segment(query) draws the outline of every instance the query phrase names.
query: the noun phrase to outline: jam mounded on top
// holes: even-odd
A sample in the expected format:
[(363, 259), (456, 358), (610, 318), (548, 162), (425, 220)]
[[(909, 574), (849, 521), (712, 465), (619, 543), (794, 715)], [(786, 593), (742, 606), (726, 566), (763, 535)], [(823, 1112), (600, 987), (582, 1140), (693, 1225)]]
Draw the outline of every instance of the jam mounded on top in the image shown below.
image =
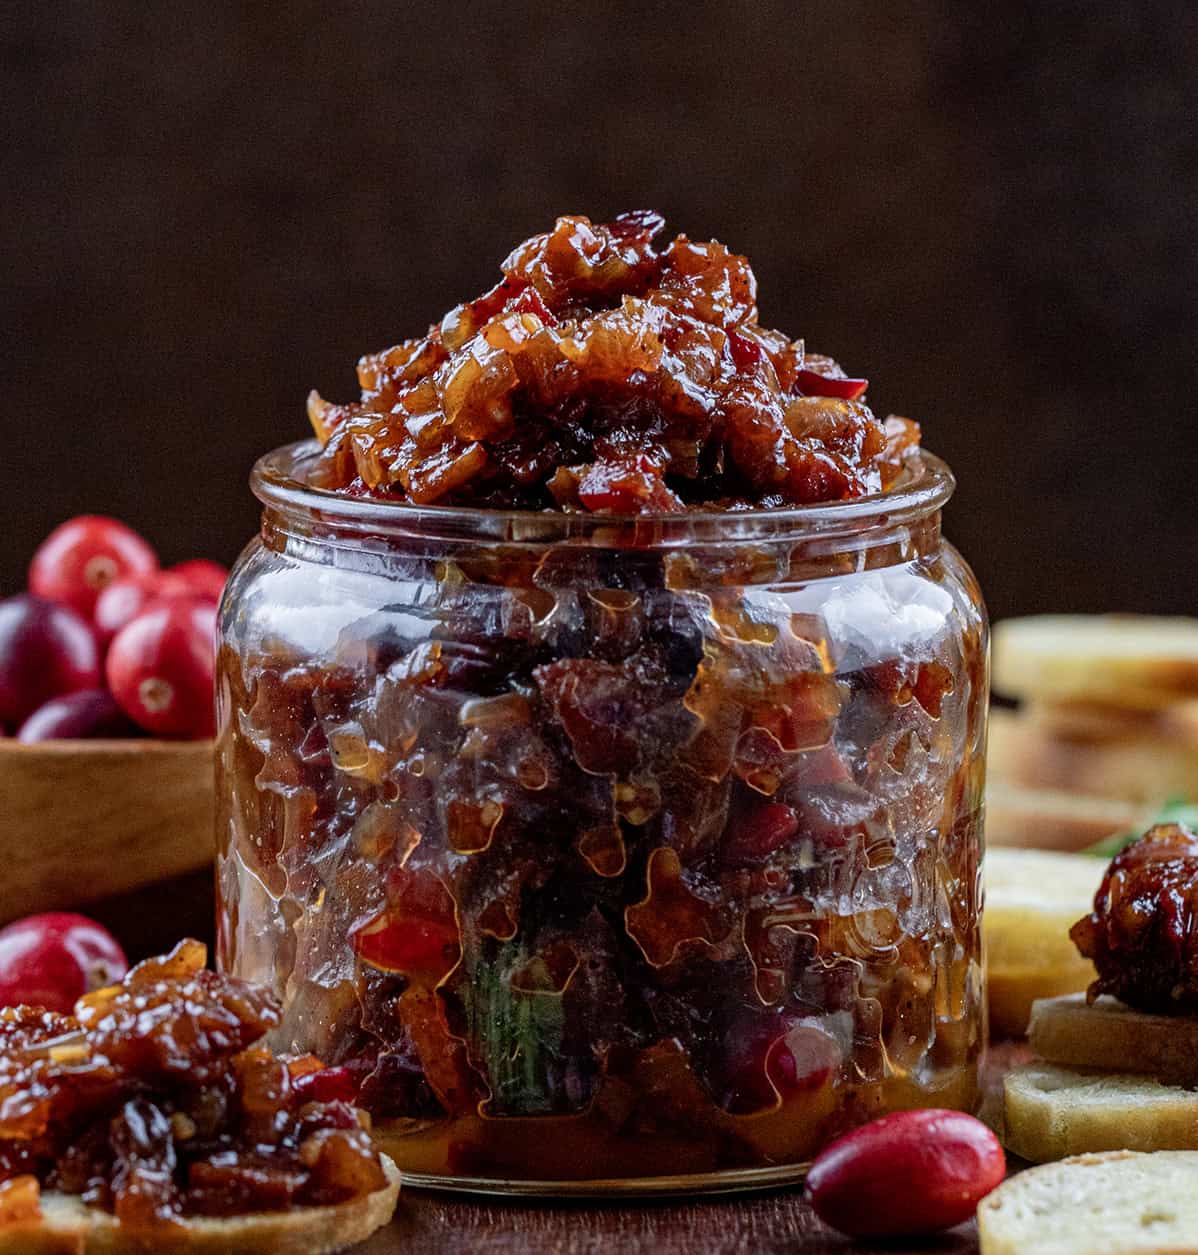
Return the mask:
[(1198, 835), (1181, 823), (1159, 824), (1114, 857), (1097, 893), (1092, 913), (1075, 924), (1070, 934), (1081, 954), (1094, 962), (1099, 977), (1090, 988), (1091, 999), (1107, 993), (1142, 1011), (1194, 1014), (1198, 1006)]
[(270, 992), (204, 969), (205, 946), (185, 940), (169, 955), (136, 966), (121, 983), (84, 996), (69, 1016), (24, 1006), (0, 1010), (0, 1223), (36, 1219), (41, 1187), (76, 1195), (134, 1227), (169, 1224), (191, 1215), (228, 1216), (307, 1205), (338, 1204), (371, 1193), (387, 1184), (382, 1164), (356, 1109), (321, 1092), (327, 1074), (311, 1056), (287, 1064), (256, 1043), (281, 1020), (278, 1002)]
[(307, 409), (323, 450), (309, 474), (313, 486), (429, 504), (632, 513), (795, 505), (856, 497), (888, 489), (919, 440), (919, 426), (903, 418), (876, 419), (863, 399), (868, 381), (848, 378), (832, 359), (804, 353), (804, 345), (757, 323), (756, 279), (746, 257), (680, 235), (662, 249), (653, 244), (665, 222), (657, 213), (640, 210), (599, 226), (578, 215), (559, 218), (553, 230), (524, 241), (503, 263), (503, 280), (491, 291), (452, 310), (423, 337), (362, 358), (358, 364), (361, 401), (338, 406), (312, 392)]

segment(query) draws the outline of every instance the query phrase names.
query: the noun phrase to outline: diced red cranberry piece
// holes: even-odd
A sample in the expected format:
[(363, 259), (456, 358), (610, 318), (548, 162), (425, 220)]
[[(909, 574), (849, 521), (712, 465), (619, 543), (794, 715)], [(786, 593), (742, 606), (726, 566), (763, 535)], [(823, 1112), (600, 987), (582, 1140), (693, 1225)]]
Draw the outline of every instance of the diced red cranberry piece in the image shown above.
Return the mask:
[(791, 807), (770, 801), (732, 819), (722, 851), (723, 862), (731, 866), (754, 866), (764, 861), (769, 855), (789, 842), (799, 830), (799, 823)]
[(42, 598), (22, 594), (0, 602), (0, 723), (15, 729), (50, 699), (61, 694), (98, 687), (101, 681), (100, 652), (91, 626), (73, 610)]
[(793, 1012), (755, 1012), (738, 1017), (729, 1028), (725, 1041), (725, 1064), (728, 1082), (726, 1105), (733, 1111), (746, 1112), (770, 1106), (780, 1097), (784, 1103), (794, 1096), (812, 1091), (827, 1083), (841, 1066), (842, 1052), (838, 1042), (817, 1024), (803, 1023)]
[(324, 1103), (339, 1102), (354, 1103), (357, 1099), (361, 1077), (349, 1066), (337, 1066), (306, 1073), (293, 1080), (293, 1090), (300, 1100)]
[(661, 466), (646, 454), (633, 455), (593, 463), (588, 466), (579, 483), (578, 494), (580, 500), (589, 510), (619, 513), (653, 511), (670, 512), (684, 509), (684, 504), (665, 483)]
[(367, 963), (381, 970), (423, 979), (444, 977), (455, 964), (460, 953), (460, 943), (455, 901), (440, 878), (430, 870), (399, 868), (388, 879), (388, 904), (375, 916), (351, 932), (351, 940), (357, 954)]
[(54, 530), (35, 552), (29, 571), (29, 589), (36, 595), (69, 606), (85, 617), (90, 617), (99, 594), (115, 580), (127, 575), (147, 574), (159, 568), (157, 555), (140, 535), (119, 521), (102, 516), (84, 515), (67, 521)]
[(15, 922), (0, 930), (0, 1006), (32, 1005), (63, 1013), (70, 1011), (78, 997), (122, 979), (129, 965), (119, 943), (99, 924), (81, 915), (58, 912), (31, 916)]
[(424, 972), (447, 967), (458, 944), (457, 931), (443, 920), (405, 915), (399, 919), (387, 911), (352, 936), (355, 952), (366, 962), (382, 970), (403, 973)]
[(651, 241), (665, 226), (665, 218), (659, 213), (652, 210), (634, 210), (620, 214), (607, 225), (613, 235), (621, 239), (644, 241)]
[(740, 333), (736, 329), (732, 329), (727, 332), (730, 353), (738, 370), (744, 371), (760, 363), (765, 357), (764, 349), (759, 343)]
[(810, 788), (826, 785), (841, 784), (852, 780), (852, 775), (844, 758), (831, 741), (828, 744), (803, 756), (801, 763), (792, 777), (793, 783)]
[(868, 841), (870, 832), (875, 830), (882, 817), (883, 804), (866, 790), (847, 780), (818, 785), (805, 783), (796, 790), (792, 798), (804, 836), (810, 838), (818, 855), (846, 849), (862, 841)]
[(557, 318), (548, 307), (539, 293), (535, 288), (529, 287), (520, 292), (508, 305), (509, 310), (516, 313), (526, 313), (536, 316), (545, 326), (553, 326), (557, 324)]
[(868, 388), (868, 380), (861, 378), (840, 378), (825, 376), (809, 370), (801, 369), (797, 372), (797, 387), (804, 395), (829, 397), (853, 401), (860, 398)]

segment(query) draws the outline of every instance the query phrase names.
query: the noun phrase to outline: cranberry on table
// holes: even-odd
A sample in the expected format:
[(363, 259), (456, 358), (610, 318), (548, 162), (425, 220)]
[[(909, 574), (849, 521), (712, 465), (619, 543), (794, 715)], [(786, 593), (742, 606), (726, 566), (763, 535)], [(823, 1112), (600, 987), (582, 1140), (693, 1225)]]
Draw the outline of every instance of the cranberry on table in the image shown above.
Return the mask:
[(196, 594), (215, 601), (220, 601), (229, 573), (228, 569), (216, 562), (208, 559), (194, 559), (177, 564), (169, 569), (168, 573), (183, 580)]
[(214, 647), (215, 607), (210, 603), (195, 601), (173, 601), (155, 605), (123, 627), (111, 643), (106, 664), (108, 684), (119, 705), (134, 722), (152, 734), (163, 737), (197, 739), (215, 734), (214, 687), (215, 651)]
[(122, 979), (129, 965), (119, 944), (104, 927), (80, 914), (54, 912), (27, 917), (0, 929), (0, 1006), (29, 1005), (64, 1013), (69, 1012), (79, 996)]
[(101, 643), (107, 645), (121, 628), (146, 609), (157, 602), (181, 599), (197, 599), (198, 595), (192, 583), (177, 573), (156, 571), (148, 574), (124, 577), (113, 582), (100, 595), (94, 608), (93, 623)]
[(0, 602), (0, 724), (16, 729), (27, 717), (53, 697), (82, 689), (96, 688), (101, 682), (100, 652), (92, 627), (70, 608), (35, 596), (21, 594)]
[(139, 729), (125, 714), (107, 689), (85, 689), (51, 699), (32, 714), (20, 728), (16, 738), (25, 744), (57, 739), (97, 738), (124, 738), (138, 735)]
[(29, 571), (29, 588), (34, 594), (71, 607), (82, 615), (90, 617), (99, 594), (118, 578), (128, 575), (148, 574), (158, 568), (158, 557), (148, 543), (135, 531), (117, 520), (100, 515), (82, 515), (63, 523), (51, 533), (35, 552)]
[(1004, 1153), (995, 1134), (978, 1120), (962, 1112), (934, 1109), (894, 1112), (852, 1131), (823, 1149), (807, 1176), (807, 1192), (814, 1210), (825, 1223), (853, 1237), (885, 1237), (924, 1234), (950, 1228), (971, 1218), (979, 1202), (1003, 1181), (1006, 1169)]

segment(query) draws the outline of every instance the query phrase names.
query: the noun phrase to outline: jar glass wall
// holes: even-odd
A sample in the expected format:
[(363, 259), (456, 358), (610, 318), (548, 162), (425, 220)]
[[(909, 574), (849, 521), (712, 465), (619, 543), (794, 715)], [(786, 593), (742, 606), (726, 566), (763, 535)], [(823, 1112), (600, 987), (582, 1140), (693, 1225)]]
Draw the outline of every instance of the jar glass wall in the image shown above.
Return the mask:
[(829, 1138), (882, 1112), (916, 1106), (975, 1108), (985, 1031), (979, 912), (988, 628), (971, 572), (940, 535), (940, 509), (953, 487), (947, 467), (923, 454), (900, 487), (882, 496), (792, 510), (627, 517), (418, 508), (305, 489), (300, 469), (315, 447), (301, 444), (262, 459), (253, 483), (265, 507), (262, 534), (244, 553), (225, 596), (219, 682), (219, 961), (234, 974), (273, 985), (286, 1005), (275, 1044), (341, 1068), (401, 1169), (445, 1183), (554, 1190), (744, 1184), (792, 1177)]

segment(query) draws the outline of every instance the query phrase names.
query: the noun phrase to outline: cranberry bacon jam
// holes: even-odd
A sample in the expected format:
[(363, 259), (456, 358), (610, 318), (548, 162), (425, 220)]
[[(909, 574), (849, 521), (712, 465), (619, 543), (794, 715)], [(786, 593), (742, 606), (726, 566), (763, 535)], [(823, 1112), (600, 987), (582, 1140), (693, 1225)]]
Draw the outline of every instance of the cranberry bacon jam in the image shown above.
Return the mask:
[(267, 1031), (279, 1023), (280, 1007), (271, 993), (204, 969), (206, 950), (199, 942), (184, 941), (167, 957), (142, 962), (119, 984), (83, 996), (69, 1016), (26, 1006), (0, 1009), (0, 1224), (35, 1220), (41, 1189), (78, 1196), (133, 1229), (170, 1225), (192, 1216), (226, 1217), (348, 1202), (387, 1186), (383, 1165), (364, 1127), (364, 1115), (328, 1092), (330, 1074), (313, 1058), (281, 1062), (259, 1043)]
[(424, 336), (359, 360), (360, 402), (337, 406), (312, 393), (308, 413), (324, 451), (309, 475), (316, 486), (424, 503), (631, 513), (792, 505), (855, 497), (889, 488), (920, 435), (916, 424), (898, 417), (879, 422), (864, 402), (867, 380), (848, 378), (831, 358), (805, 353), (803, 343), (757, 324), (757, 283), (746, 257), (680, 235), (661, 250), (653, 245), (665, 222), (654, 212), (636, 212), (597, 226), (584, 217), (560, 217), (552, 231), (526, 240), (504, 261), (502, 281), (485, 295), (452, 310)]
[(983, 1036), (978, 886), (986, 681), (986, 621), (973, 575), (938, 530), (952, 478), (905, 420), (877, 421), (863, 400), (866, 383), (757, 322), (755, 282), (745, 258), (682, 237), (655, 249), (660, 218), (639, 212), (602, 227), (571, 217), (515, 249), (495, 290), (445, 316), (425, 337), (361, 359), (361, 401), (309, 404), (319, 440), (268, 455), (255, 475), (265, 521), (230, 582), (219, 663), (219, 959), (228, 972), (272, 984), (284, 1002), (277, 1047), (319, 1055), (374, 1120), (375, 1137), (408, 1173), (480, 1180), (640, 1179), (798, 1166), (832, 1136), (887, 1109), (974, 1106)]
[(1089, 992), (1091, 1000), (1103, 994), (1111, 994), (1130, 1006), (1146, 1012), (1198, 1014), (1198, 835), (1182, 823), (1158, 824), (1114, 857), (1096, 894), (1093, 911), (1072, 927), (1071, 936), (1080, 953), (1094, 962), (1098, 975)]

